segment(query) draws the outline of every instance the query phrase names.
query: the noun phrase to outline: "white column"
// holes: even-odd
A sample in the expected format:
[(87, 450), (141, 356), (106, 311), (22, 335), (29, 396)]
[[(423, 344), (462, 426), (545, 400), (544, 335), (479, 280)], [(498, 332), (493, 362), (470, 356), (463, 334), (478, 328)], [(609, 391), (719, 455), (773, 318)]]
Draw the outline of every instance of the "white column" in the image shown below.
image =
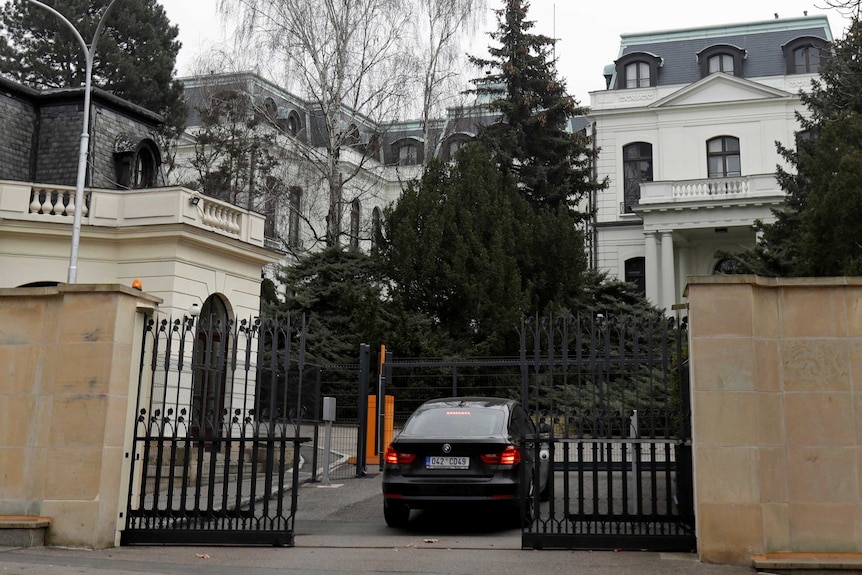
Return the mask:
[(669, 312), (671, 308), (676, 302), (676, 288), (673, 243), (673, 232), (669, 230), (660, 232), (661, 240), (661, 306), (665, 311)]
[(656, 237), (656, 233), (651, 231), (645, 231), (645, 274), (646, 296), (649, 301), (655, 305), (659, 305), (659, 279), (660, 273), (658, 259), (658, 253)]

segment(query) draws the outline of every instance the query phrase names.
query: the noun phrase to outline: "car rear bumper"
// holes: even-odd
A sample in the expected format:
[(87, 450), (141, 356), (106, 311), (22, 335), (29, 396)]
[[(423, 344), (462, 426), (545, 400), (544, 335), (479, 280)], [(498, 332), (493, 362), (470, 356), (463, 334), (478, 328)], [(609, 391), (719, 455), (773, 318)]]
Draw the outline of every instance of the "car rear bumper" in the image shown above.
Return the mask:
[(424, 480), (413, 480), (401, 477), (396, 481), (383, 482), (383, 494), (385, 499), (401, 501), (415, 507), (447, 502), (510, 501), (517, 500), (519, 489), (517, 482), (507, 479), (496, 479), (492, 480), (455, 482), (451, 481), (441, 482), (436, 482)]

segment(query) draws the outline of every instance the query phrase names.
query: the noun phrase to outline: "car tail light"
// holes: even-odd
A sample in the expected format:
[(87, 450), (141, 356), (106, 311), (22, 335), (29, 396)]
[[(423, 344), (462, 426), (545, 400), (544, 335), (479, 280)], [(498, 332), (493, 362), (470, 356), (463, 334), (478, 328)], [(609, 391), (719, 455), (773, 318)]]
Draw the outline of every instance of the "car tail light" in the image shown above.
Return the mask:
[(520, 450), (517, 446), (507, 446), (501, 453), (484, 454), (480, 456), (481, 460), (486, 464), (513, 465), (519, 463), (521, 458)]
[(413, 462), (416, 456), (415, 454), (398, 452), (390, 445), (385, 452), (385, 464), (408, 464)]

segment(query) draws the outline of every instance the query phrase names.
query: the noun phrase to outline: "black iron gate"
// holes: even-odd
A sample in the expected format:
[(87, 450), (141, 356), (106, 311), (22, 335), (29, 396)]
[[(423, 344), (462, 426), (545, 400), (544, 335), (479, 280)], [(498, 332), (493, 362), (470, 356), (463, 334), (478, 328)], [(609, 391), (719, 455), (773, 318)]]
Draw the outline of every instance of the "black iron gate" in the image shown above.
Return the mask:
[(686, 325), (676, 320), (604, 317), (600, 315), (525, 322), (522, 333), (523, 400), (548, 436), (549, 455), (553, 466), (551, 498), (545, 503), (536, 502), (537, 514), (522, 531), (522, 546), (528, 548), (605, 549), (688, 551), (696, 548), (693, 509)]
[(301, 407), (309, 402), (302, 397), (305, 368), (305, 340), (308, 324), (305, 317), (234, 322), (212, 317), (198, 319), (186, 317), (181, 320), (150, 320), (145, 327), (137, 402), (126, 519), (121, 544), (204, 544), (293, 545), (301, 451), (307, 439), (300, 432)]
[(552, 461), (551, 497), (545, 502), (536, 494), (534, 521), (522, 529), (523, 548), (691, 550), (696, 548), (693, 505), (686, 323), (661, 317), (607, 317), (595, 316), (538, 319), (524, 322), (521, 328), (521, 353), (519, 358), (476, 359), (463, 361), (386, 359), (379, 392), (395, 396), (395, 427), (425, 400), (444, 396), (491, 395), (520, 398), (548, 439), (547, 452)]

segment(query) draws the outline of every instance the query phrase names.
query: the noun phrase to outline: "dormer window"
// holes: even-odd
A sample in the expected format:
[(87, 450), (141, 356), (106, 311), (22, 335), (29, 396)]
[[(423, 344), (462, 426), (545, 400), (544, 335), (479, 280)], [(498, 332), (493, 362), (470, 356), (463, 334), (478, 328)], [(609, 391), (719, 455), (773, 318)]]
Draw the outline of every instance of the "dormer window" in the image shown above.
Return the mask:
[(442, 148), (443, 152), (443, 159), (447, 161), (454, 161), (457, 152), (471, 141), (471, 135), (464, 133), (456, 133), (447, 138)]
[(397, 141), (392, 144), (392, 150), (397, 156), (396, 164), (404, 166), (407, 165), (416, 165), (421, 163), (422, 159), (421, 141), (413, 138), (404, 138)]
[(617, 89), (632, 89), (652, 87), (657, 85), (658, 75), (658, 70), (661, 65), (661, 59), (654, 55), (644, 52), (627, 54), (616, 61), (616, 65), (617, 81), (616, 85)]
[(821, 67), (830, 54), (830, 46), (828, 42), (820, 38), (814, 37), (802, 37), (793, 40), (782, 46), (785, 58), (787, 74), (804, 74), (819, 73)]
[(302, 123), (299, 114), (294, 110), (290, 110), (285, 117), (280, 116), (277, 120), (276, 123), (280, 130), (281, 130), (288, 135), (295, 137), (299, 136), (299, 135), (302, 130)]
[(705, 77), (711, 74), (719, 72), (739, 77), (743, 77), (743, 63), (746, 55), (745, 51), (735, 46), (726, 44), (720, 44), (707, 47), (697, 54), (698, 62), (700, 67), (701, 77)]
[(159, 185), (158, 171), (161, 164), (161, 156), (157, 144), (152, 140), (146, 138), (137, 142), (131, 137), (125, 135), (121, 135), (116, 138), (114, 145), (114, 155), (117, 179), (117, 183), (121, 188), (130, 189), (142, 189), (155, 187)]

